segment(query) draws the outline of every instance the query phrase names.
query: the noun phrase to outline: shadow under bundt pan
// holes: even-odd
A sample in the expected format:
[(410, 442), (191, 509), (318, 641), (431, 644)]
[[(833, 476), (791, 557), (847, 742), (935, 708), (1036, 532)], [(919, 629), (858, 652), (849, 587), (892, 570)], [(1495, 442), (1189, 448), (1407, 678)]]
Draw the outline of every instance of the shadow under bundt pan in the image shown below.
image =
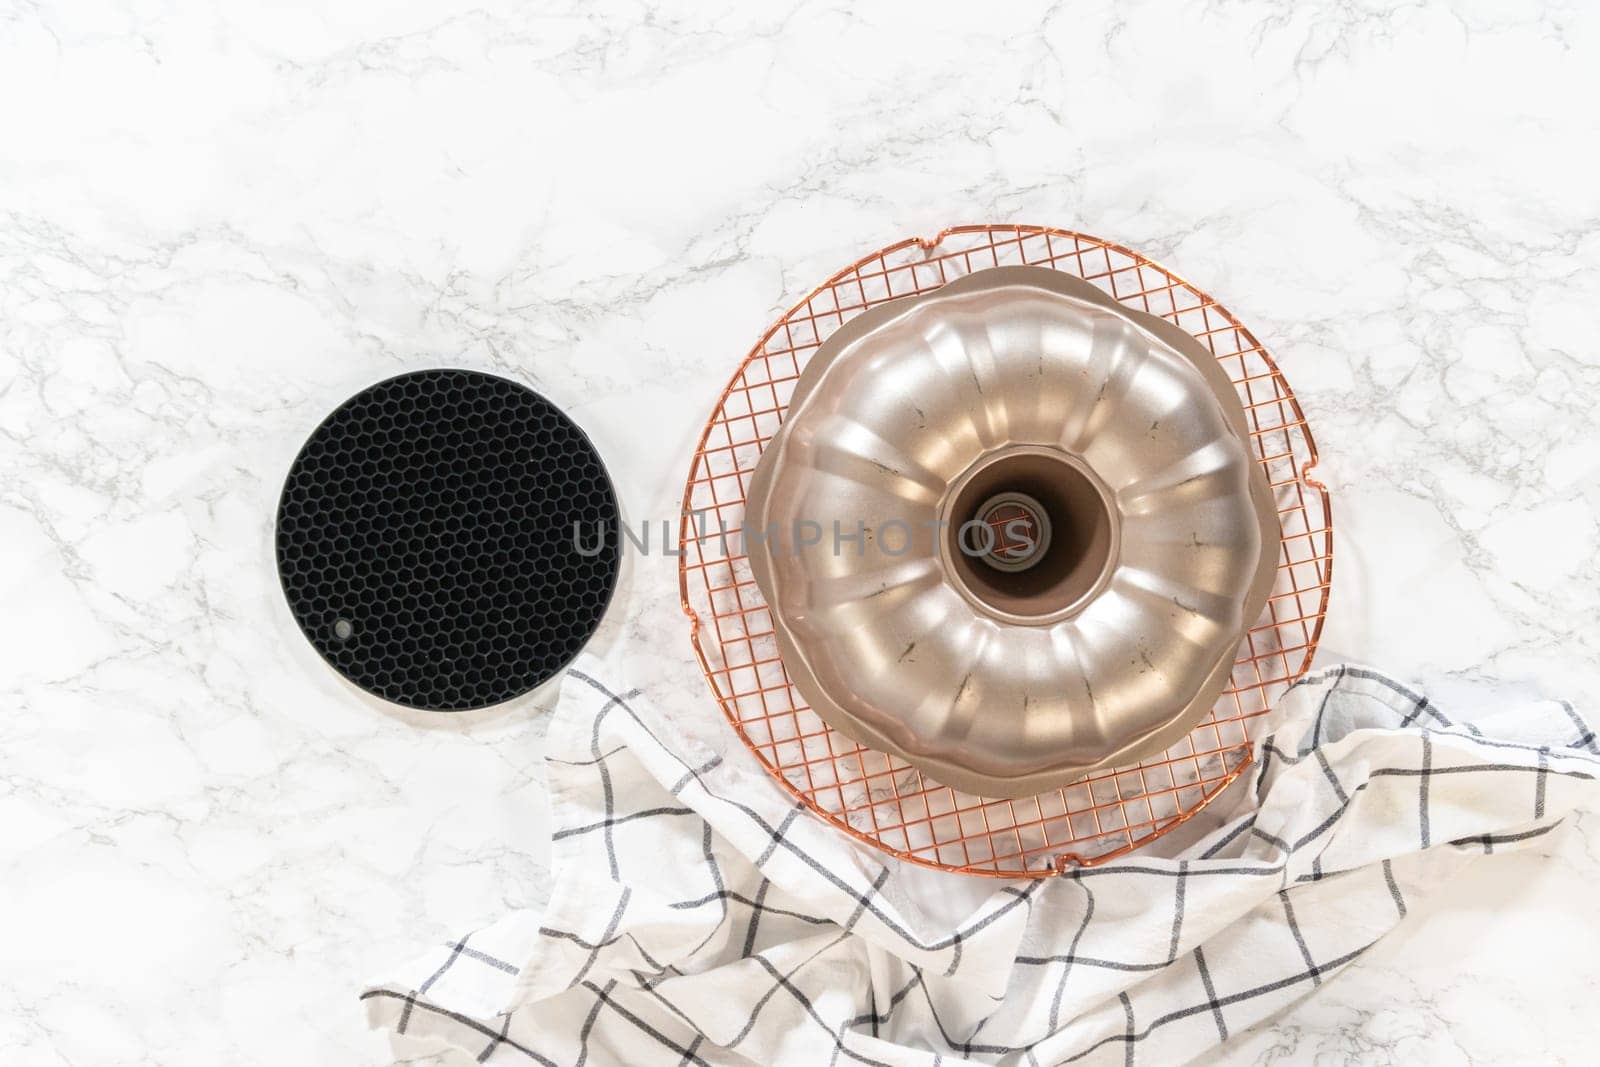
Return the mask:
[[(746, 541), (753, 574), (772, 611), (780, 653), (794, 685), (826, 722), (861, 743), (899, 756), (938, 781), (982, 797), (1023, 797), (1158, 753), (1182, 738), (1208, 713), (1226, 683), (1241, 635), (1263, 610), (1275, 570), (1279, 534), (1272, 494), (1253, 452), (1238, 395), (1210, 353), (1184, 331), (1154, 316), (1129, 310), (1087, 282), (1044, 267), (1000, 267), (861, 313), (825, 341), (802, 372), (784, 422), (763, 454), (749, 488), (745, 520), (767, 536)], [(866, 531), (860, 548), (793, 536), (798, 523)]]

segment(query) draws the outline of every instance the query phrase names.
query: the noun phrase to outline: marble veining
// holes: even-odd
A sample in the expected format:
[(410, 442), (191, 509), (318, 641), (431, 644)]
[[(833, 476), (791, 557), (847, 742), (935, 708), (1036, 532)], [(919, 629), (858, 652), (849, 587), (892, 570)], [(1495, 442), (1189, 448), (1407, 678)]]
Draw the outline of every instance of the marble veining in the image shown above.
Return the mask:
[[(564, 405), (598, 442), (632, 520), (674, 514), (694, 437), (730, 370), (766, 324), (820, 279), (867, 248), (962, 221), (1019, 221), (1082, 229), (1135, 247), (1224, 299), (1276, 354), (1312, 419), (1339, 526), (1336, 586), (1321, 661), (1358, 658), (1444, 691), (1472, 684), (1534, 689), (1600, 710), (1600, 356), (1599, 16), (1591, 5), (1261, 0), (973, 5), (514, 3), (504, 0), (214, 6), (184, 0), (0, 1), (0, 645), (0, 1063), (385, 1064), (404, 1054), (362, 1030), (354, 990), (413, 946), (540, 901), (548, 873), (541, 742), (550, 690), (499, 709), (444, 718), (382, 706), (337, 681), (293, 629), (271, 568), (272, 505), (297, 445), (327, 410), (363, 385), (408, 368), (456, 364), (515, 376)], [(1600, 829), (1580, 817), (1540, 853), (1494, 858), (1418, 907), (1399, 935), (1282, 1017), (1225, 1045), (1226, 1062), (1512, 1063), (1586, 1060), (1600, 962), (1572, 932), (1594, 924)], [(687, 726), (727, 745), (690, 657), (671, 558), (632, 556), (597, 649), (653, 683)]]

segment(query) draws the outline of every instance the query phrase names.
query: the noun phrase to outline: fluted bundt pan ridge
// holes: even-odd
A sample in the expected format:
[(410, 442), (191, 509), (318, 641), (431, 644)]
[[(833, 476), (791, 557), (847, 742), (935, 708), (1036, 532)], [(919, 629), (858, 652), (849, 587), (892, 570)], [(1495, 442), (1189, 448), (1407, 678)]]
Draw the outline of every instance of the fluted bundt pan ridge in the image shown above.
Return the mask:
[(1204, 346), (1169, 322), (1126, 308), (1084, 280), (1042, 267), (1000, 267), (861, 313), (828, 338), (804, 369), (782, 426), (761, 457), (747, 496), (745, 545), (756, 581), (771, 608), (780, 652), (794, 685), (829, 724), (862, 743), (900, 756), (938, 781), (984, 797), (1024, 797), (1164, 750), (1203, 719), (1225, 685), (1241, 634), (1262, 612), (1276, 567), (1277, 515), (1233, 386)]

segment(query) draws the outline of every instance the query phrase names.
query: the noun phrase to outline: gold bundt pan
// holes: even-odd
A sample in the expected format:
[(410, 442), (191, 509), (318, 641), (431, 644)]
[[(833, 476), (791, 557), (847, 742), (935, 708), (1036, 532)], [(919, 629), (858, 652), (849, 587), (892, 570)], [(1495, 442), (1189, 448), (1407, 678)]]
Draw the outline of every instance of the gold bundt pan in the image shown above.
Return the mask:
[[(825, 341), (802, 373), (783, 424), (763, 455), (748, 492), (744, 539), (755, 578), (772, 611), (779, 649), (794, 686), (829, 724), (863, 744), (901, 757), (937, 781), (983, 797), (1024, 797), (1163, 751), (1203, 720), (1226, 683), (1239, 639), (1261, 612), (1273, 580), (1279, 531), (1271, 492), (1249, 443), (1244, 413), (1232, 384), (1205, 347), (1167, 321), (1128, 309), (1082, 279), (1039, 267), (999, 267), (863, 312)], [(1028, 562), (1019, 568), (976, 524), (998, 515), (1020, 536)]]

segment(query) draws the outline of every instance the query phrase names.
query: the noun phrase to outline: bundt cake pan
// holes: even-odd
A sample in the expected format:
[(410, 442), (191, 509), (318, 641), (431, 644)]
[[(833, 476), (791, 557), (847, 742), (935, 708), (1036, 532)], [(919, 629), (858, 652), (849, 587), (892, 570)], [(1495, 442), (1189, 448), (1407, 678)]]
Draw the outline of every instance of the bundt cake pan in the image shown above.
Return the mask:
[(940, 782), (982, 797), (1025, 797), (1165, 750), (1204, 718), (1226, 683), (1241, 634), (1260, 615), (1274, 577), (1279, 532), (1273, 498), (1249, 442), (1244, 413), (1231, 382), (1205, 348), (1175, 325), (1124, 307), (1083, 280), (1043, 267), (1001, 267), (972, 274), (927, 294), (882, 305), (850, 320), (818, 349), (798, 381), (786, 419), (762, 456), (749, 490), (743, 537), (754, 576), (772, 611), (779, 650), (794, 684), (827, 723), (865, 745), (898, 755)]

